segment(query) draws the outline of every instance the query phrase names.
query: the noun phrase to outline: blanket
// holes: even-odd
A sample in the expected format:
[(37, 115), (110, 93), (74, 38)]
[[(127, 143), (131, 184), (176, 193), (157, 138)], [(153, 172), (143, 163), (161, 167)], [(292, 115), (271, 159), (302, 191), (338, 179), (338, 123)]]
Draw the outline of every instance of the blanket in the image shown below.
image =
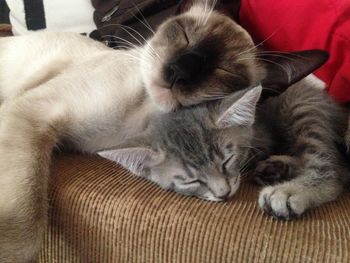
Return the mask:
[(321, 49), (330, 52), (330, 58), (327, 64), (317, 71), (316, 75), (327, 84), (329, 92), (338, 102), (345, 103), (350, 102), (350, 0), (277, 0), (243, 0), (241, 5), (240, 16), (240, 24), (253, 35), (257, 43), (263, 42), (264, 49), (278, 51), (290, 51), (306, 49)]

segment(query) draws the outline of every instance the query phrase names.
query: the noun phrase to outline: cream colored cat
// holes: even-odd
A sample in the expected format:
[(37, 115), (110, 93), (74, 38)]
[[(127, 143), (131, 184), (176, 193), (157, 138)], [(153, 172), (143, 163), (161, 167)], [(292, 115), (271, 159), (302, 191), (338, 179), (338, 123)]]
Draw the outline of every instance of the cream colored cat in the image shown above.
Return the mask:
[[(112, 147), (141, 132), (146, 128), (150, 117), (180, 107), (220, 98), (232, 92), (256, 85), (262, 81), (266, 87), (283, 83), (289, 85), (306, 75), (321, 63), (315, 54), (307, 53), (308, 72), (298, 73), (295, 78), (285, 78), (284, 74), (272, 79), (268, 77), (280, 68), (268, 66), (257, 58), (254, 45), (249, 35), (239, 26), (227, 17), (213, 10), (216, 2), (198, 1), (185, 13), (169, 19), (160, 27), (152, 38), (141, 47), (128, 50), (112, 50), (99, 43), (76, 34), (66, 33), (37, 33), (26, 36), (0, 39), (0, 96), (2, 104), (0, 110), (0, 262), (29, 262), (35, 259), (39, 249), (46, 221), (47, 205), (47, 184), (52, 150), (60, 142), (82, 152), (94, 153), (99, 150)], [(294, 63), (295, 59), (282, 59), (281, 64)], [(124, 27), (131, 35), (133, 30)], [(297, 69), (297, 65), (293, 65), (292, 69)]]

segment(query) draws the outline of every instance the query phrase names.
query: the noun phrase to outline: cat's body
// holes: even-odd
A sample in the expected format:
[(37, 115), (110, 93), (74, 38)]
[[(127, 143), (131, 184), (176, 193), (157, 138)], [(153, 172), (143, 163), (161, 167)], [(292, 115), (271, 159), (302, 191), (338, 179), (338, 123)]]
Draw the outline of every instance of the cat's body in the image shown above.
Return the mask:
[[(210, 100), (223, 98), (229, 94), (263, 83), (265, 87), (288, 86), (308, 74), (324, 62), (326, 56), (321, 52), (311, 52), (292, 54), (293, 59), (285, 55), (277, 57), (266, 54), (260, 61), (251, 37), (233, 21), (213, 10), (217, 1), (195, 1), (194, 5), (185, 13), (169, 19), (159, 27), (156, 33), (145, 45), (128, 50), (114, 51), (82, 36), (66, 33), (41, 33), (20, 37), (0, 39), (0, 96), (1, 100), (0, 115), (0, 262), (31, 262), (38, 253), (46, 220), (47, 206), (47, 184), (52, 150), (58, 145), (65, 143), (75, 150), (91, 153), (117, 145), (147, 129), (150, 120), (154, 117), (182, 106), (191, 106)], [(261, 86), (241, 98), (236, 106), (220, 116), (216, 123), (224, 128), (233, 120), (235, 124), (251, 125), (254, 111), (252, 107), (257, 103), (261, 93)], [(235, 176), (231, 178), (229, 189), (217, 170), (217, 180), (213, 185), (214, 191), (207, 198), (214, 198), (216, 194), (222, 197), (234, 194), (237, 181)], [(242, 109), (250, 114), (249, 121), (241, 117)], [(289, 66), (290, 71), (284, 72), (276, 63)], [(148, 158), (137, 160), (145, 162), (161, 160)], [(202, 194), (208, 194), (206, 187)], [(134, 167), (136, 171), (141, 167)]]
[[(46, 106), (41, 108), (46, 115), (51, 111), (63, 116), (69, 116), (72, 121), (69, 125), (69, 131), (66, 131), (67, 139), (71, 139), (77, 150), (91, 153), (121, 142), (127, 137), (135, 135), (144, 129), (152, 112), (157, 112), (156, 104), (151, 103), (145, 91), (139, 71), (139, 62), (131, 57), (136, 55), (138, 51), (118, 51), (112, 50), (97, 42), (92, 41), (80, 35), (67, 33), (39, 33), (24, 37), (17, 37), (10, 39), (0, 39), (1, 50), (6, 50), (0, 63), (1, 70), (0, 74), (1, 96), (4, 101), (12, 101), (20, 95), (29, 90), (33, 97), (42, 97)], [(28, 45), (28, 57), (21, 55), (15, 56), (11, 53), (26, 49)], [(35, 50), (31, 48), (37, 46)]]
[[(111, 50), (98, 43), (81, 36), (67, 33), (59, 34), (38, 33), (28, 36), (0, 40), (2, 58), (0, 64), (1, 71), (0, 76), (1, 95), (3, 102), (1, 107), (0, 156), (0, 262), (26, 262), (36, 254), (41, 241), (41, 236), (46, 219), (46, 195), (51, 153), (56, 144), (62, 142), (79, 151), (92, 153), (109, 146), (118, 144), (126, 138), (144, 130), (151, 115), (159, 111), (155, 104), (150, 101), (141, 83), (140, 74), (135, 74), (140, 64), (129, 56), (133, 51), (117, 51)], [(27, 50), (27, 57), (18, 51)]]

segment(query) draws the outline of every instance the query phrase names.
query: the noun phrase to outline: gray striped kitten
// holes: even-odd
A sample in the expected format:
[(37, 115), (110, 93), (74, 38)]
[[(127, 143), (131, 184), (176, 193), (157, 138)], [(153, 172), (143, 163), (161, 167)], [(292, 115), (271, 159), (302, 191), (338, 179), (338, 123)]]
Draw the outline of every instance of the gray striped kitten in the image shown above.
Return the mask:
[(259, 206), (276, 218), (289, 219), (300, 215), (310, 208), (335, 199), (341, 193), (350, 176), (346, 165), (337, 145), (344, 145), (344, 138), (348, 116), (345, 110), (333, 102), (312, 77), (307, 77), (291, 87), (281, 95), (268, 99), (257, 106), (262, 90), (261, 86), (236, 93), (222, 101), (180, 110), (153, 119), (147, 132), (140, 137), (132, 139), (118, 150), (112, 150), (99, 153), (104, 157), (116, 161), (134, 173), (155, 182), (166, 189), (212, 201), (223, 201), (233, 196), (239, 187), (240, 179), (250, 168), (259, 182), (265, 185), (260, 194)]

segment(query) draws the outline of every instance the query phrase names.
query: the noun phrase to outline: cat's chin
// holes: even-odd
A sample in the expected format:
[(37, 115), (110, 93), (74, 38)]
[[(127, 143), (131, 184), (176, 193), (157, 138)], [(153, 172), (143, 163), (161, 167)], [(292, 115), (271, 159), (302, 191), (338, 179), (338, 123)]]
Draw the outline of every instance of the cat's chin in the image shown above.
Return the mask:
[(153, 85), (151, 89), (149, 89), (149, 92), (152, 99), (155, 104), (161, 111), (165, 112), (169, 112), (173, 111), (177, 108), (179, 107), (179, 103), (170, 89), (168, 89), (159, 85)]

